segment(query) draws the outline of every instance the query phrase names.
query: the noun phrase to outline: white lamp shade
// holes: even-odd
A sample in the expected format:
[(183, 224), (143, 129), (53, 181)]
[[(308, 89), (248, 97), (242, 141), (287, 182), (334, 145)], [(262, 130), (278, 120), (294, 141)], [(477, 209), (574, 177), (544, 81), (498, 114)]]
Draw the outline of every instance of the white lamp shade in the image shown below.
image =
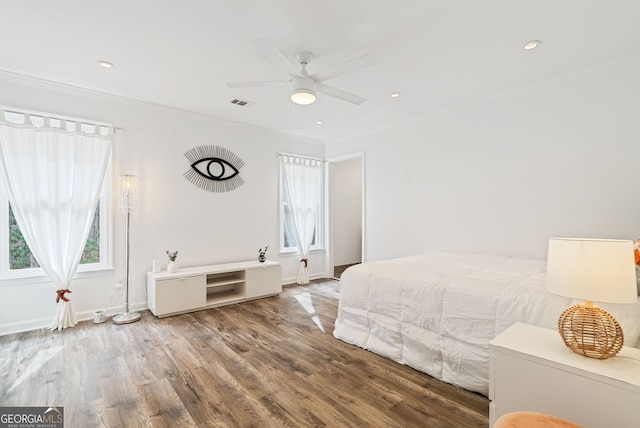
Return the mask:
[(562, 296), (589, 301), (609, 303), (635, 303), (637, 299), (637, 292), (635, 262), (633, 248), (633, 241), (629, 240), (554, 238), (550, 238), (548, 249), (547, 278), (546, 289), (550, 292)]
[(316, 100), (316, 96), (314, 91), (309, 89), (300, 88), (293, 91), (291, 95), (291, 101), (297, 104), (302, 105), (308, 105), (314, 103)]
[(138, 207), (138, 177), (128, 173), (120, 176), (118, 191), (118, 207), (124, 210), (135, 211)]
[(299, 105), (308, 105), (313, 104), (316, 100), (316, 96), (315, 92), (316, 86), (316, 81), (310, 77), (306, 76), (294, 76), (291, 80), (292, 91), (290, 97), (291, 101)]

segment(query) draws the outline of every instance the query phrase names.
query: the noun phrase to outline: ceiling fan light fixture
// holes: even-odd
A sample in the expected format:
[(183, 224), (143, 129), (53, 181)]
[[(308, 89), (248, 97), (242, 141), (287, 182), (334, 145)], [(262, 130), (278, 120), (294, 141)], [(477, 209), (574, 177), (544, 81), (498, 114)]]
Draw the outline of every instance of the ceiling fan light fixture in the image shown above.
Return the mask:
[(296, 88), (292, 93), (290, 98), (293, 103), (300, 105), (309, 105), (315, 102), (316, 98), (315, 91), (305, 88)]

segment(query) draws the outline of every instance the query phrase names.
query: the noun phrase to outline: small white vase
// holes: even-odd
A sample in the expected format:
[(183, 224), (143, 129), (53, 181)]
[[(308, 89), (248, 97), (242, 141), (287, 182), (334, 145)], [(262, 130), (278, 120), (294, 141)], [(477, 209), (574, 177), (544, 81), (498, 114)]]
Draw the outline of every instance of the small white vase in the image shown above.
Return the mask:
[(167, 272), (171, 273), (175, 273), (178, 269), (178, 266), (176, 262), (174, 261), (170, 261), (167, 267)]

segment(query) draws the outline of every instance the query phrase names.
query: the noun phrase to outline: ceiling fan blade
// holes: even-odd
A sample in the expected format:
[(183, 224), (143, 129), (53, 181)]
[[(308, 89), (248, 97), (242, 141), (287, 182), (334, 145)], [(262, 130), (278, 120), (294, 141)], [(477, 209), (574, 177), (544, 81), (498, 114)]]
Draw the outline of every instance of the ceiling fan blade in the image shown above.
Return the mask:
[(359, 105), (365, 102), (367, 100), (364, 98), (351, 93), (323, 84), (317, 84), (317, 91), (351, 103)]
[(248, 82), (226, 82), (226, 86), (230, 88), (245, 88), (249, 87), (272, 86), (287, 86), (291, 83), (288, 81), (252, 81)]
[(355, 58), (339, 64), (330, 67), (320, 72), (313, 74), (311, 77), (320, 82), (328, 80), (344, 74), (350, 73), (365, 67), (375, 64), (373, 58), (368, 55), (363, 55), (363, 56)]
[(286, 69), (287, 73), (294, 76), (299, 76), (300, 74), (299, 65), (291, 63), (268, 39), (259, 39), (254, 41), (254, 44), (259, 48), (274, 62), (282, 67)]

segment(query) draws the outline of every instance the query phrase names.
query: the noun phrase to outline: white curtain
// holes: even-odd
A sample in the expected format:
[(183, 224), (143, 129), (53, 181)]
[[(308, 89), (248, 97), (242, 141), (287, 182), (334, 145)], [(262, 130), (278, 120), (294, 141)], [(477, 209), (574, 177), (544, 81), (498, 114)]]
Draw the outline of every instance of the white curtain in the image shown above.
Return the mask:
[[(97, 133), (81, 132), (79, 123), (75, 123), (75, 130), (68, 132), (66, 122), (44, 118), (40, 126), (34, 126), (29, 115), (25, 115), (25, 124), (17, 124), (6, 121), (4, 112), (0, 111), (0, 180), (4, 185), (18, 225), (28, 245), (39, 264), (57, 288), (57, 312), (50, 329), (61, 329), (74, 326), (77, 322), (73, 309), (69, 301), (70, 285), (82, 255), (102, 186), (112, 146), (111, 130), (106, 137)], [(60, 126), (52, 127), (53, 123)]]
[(295, 240), (301, 260), (297, 276), (297, 284), (309, 284), (307, 268), (308, 262), (307, 256), (313, 241), (322, 191), (322, 181), (323, 163), (319, 160), (287, 155), (281, 155), (281, 167), (283, 172), (284, 184), (292, 230), (292, 234)]

